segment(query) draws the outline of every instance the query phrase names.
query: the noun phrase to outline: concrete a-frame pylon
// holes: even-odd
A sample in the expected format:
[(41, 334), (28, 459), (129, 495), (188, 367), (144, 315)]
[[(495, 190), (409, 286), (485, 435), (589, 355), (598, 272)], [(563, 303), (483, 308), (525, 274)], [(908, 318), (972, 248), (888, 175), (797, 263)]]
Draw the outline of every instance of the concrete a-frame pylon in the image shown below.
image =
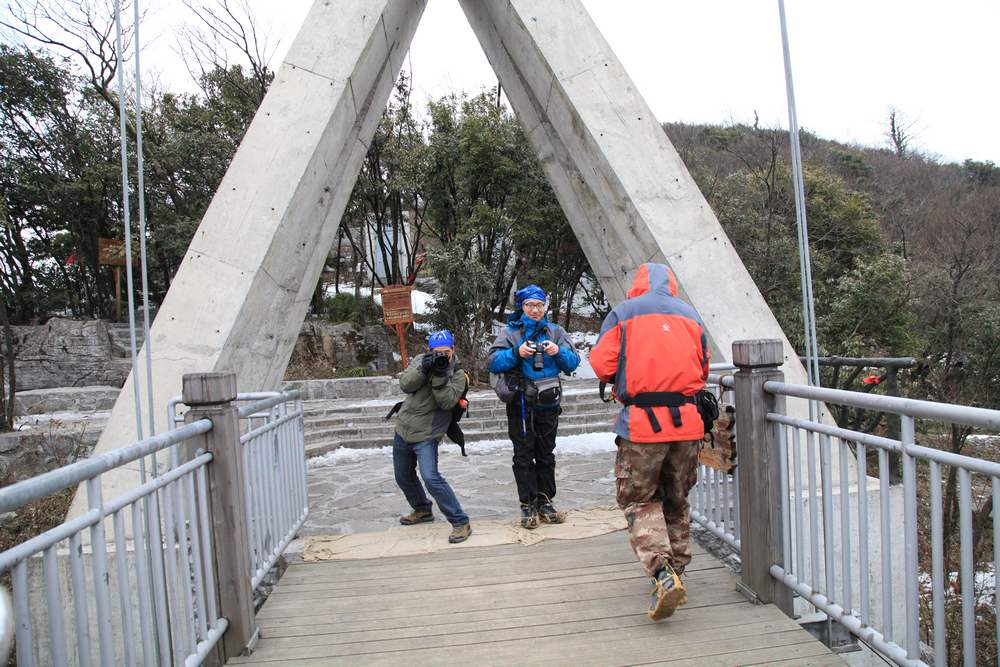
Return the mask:
[[(155, 405), (159, 431), (165, 429), (162, 407), (179, 392), (183, 373), (235, 370), (240, 391), (273, 389), (279, 384), (362, 161), (425, 6), (425, 0), (316, 0), (275, 78), (196, 233), (151, 329)], [(732, 341), (743, 338), (785, 339), (786, 373), (792, 382), (804, 382), (805, 374), (779, 326), (701, 193), (637, 89), (578, 0), (459, 0), (506, 92), (609, 299), (622, 299), (633, 271), (644, 261), (666, 262), (675, 270), (682, 292), (704, 318), (717, 360), (728, 359)], [(126, 382), (96, 449), (101, 452), (135, 441), (134, 372)], [(135, 471), (105, 477), (105, 498), (135, 485)], [(144, 387), (146, 369), (141, 365), (137, 374)]]

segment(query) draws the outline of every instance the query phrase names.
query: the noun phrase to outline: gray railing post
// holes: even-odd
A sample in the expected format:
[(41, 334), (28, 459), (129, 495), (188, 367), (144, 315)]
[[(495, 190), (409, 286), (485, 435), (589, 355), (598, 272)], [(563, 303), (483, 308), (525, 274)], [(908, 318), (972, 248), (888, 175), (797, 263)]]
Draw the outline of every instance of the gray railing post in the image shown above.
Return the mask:
[(784, 412), (784, 398), (768, 394), (763, 388), (765, 381), (783, 379), (783, 373), (777, 369), (784, 361), (781, 340), (766, 339), (733, 342), (733, 363), (739, 368), (734, 377), (736, 412), (737, 451), (740, 470), (739, 499), (740, 507), (742, 572), (740, 590), (753, 601), (775, 604), (788, 615), (792, 616), (792, 592), (772, 577), (769, 570), (772, 564), (787, 565), (783, 563), (783, 534), (782, 503), (789, 502), (781, 493), (781, 466), (787, 463), (781, 460), (778, 426), (767, 421), (767, 412)]
[(213, 459), (207, 467), (208, 499), (212, 549), (219, 614), (228, 620), (228, 626), (219, 644), (223, 654), (214, 656), (223, 665), (227, 659), (243, 654), (256, 638), (256, 627), (251, 586), (251, 573), (244, 479), (238, 412), (236, 402), (236, 378), (235, 373), (190, 373), (183, 376), (183, 402), (191, 408), (185, 415), (185, 423), (207, 418), (213, 422), (213, 429), (191, 445), (213, 453)]

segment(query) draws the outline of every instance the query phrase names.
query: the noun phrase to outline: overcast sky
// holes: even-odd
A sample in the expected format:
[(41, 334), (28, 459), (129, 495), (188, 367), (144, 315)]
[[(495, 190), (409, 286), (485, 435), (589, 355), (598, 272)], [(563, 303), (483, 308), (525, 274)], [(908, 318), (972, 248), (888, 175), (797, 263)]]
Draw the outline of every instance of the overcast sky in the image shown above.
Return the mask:
[[(987, 160), (1000, 164), (1000, 73), (1000, 3), (996, 0), (954, 0), (950, 3), (892, 0), (844, 0), (822, 3), (806, 0), (789, 0), (786, 5), (800, 126), (829, 139), (883, 147), (889, 108), (894, 106), (909, 124), (918, 149), (946, 161)], [(788, 126), (777, 4), (776, 0), (583, 0), (584, 4), (660, 121), (699, 123), (752, 122), (755, 110), (765, 126)], [(430, 0), (409, 53), (417, 103), (460, 89), (474, 93), (497, 82), (456, 0)], [(144, 52), (144, 65), (161, 70), (164, 85), (176, 89), (192, 86), (176, 50), (171, 32), (186, 18), (177, 0), (168, 0), (151, 14), (144, 36), (152, 42)], [(278, 47), (271, 66), (280, 64), (312, 0), (249, 0), (261, 28)]]

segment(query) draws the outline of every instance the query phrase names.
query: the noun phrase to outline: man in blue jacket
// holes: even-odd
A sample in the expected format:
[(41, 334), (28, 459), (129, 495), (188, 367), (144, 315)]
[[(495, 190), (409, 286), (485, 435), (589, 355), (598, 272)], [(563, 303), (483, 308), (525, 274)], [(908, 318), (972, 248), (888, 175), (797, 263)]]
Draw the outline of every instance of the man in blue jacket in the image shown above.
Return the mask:
[(562, 523), (566, 517), (555, 510), (552, 501), (556, 493), (554, 449), (560, 411), (561, 386), (558, 379), (561, 372), (571, 374), (581, 362), (564, 330), (546, 319), (546, 293), (533, 283), (515, 293), (516, 311), (508, 317), (508, 324), (489, 350), (489, 369), (491, 373), (502, 374), (513, 391), (506, 393), (498, 392), (507, 403), (508, 430), (514, 450), (512, 467), (521, 506), (521, 526), (534, 530), (540, 521), (548, 523)]

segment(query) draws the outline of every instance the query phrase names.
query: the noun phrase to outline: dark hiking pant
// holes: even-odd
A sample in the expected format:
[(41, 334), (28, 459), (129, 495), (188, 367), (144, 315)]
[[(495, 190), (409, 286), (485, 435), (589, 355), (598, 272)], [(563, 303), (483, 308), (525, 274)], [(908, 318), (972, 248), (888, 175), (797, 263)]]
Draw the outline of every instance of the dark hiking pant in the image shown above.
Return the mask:
[(560, 410), (539, 411), (534, 412), (527, 408), (524, 423), (522, 419), (521, 401), (519, 397), (507, 404), (508, 433), (513, 445), (513, 463), (512, 467), (520, 503), (532, 503), (541, 494), (551, 500), (556, 495), (555, 470), (555, 456), (554, 451)]
[(655, 443), (637, 443), (618, 437), (615, 470), (617, 503), (625, 513), (631, 546), (648, 574), (652, 577), (666, 563), (680, 574), (692, 559), (689, 534), (690, 522), (688, 496), (697, 479), (699, 441), (686, 441)]

